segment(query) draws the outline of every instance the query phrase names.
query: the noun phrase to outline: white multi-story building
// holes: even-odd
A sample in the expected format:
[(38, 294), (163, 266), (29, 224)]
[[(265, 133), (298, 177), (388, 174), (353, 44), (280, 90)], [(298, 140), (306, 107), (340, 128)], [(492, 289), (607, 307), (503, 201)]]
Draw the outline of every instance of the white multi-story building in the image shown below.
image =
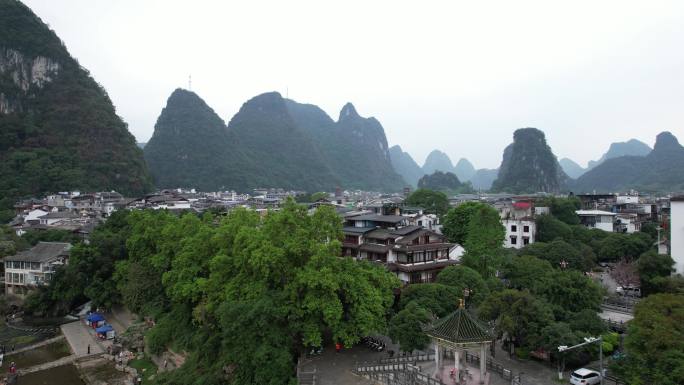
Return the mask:
[(525, 218), (521, 219), (504, 219), (501, 221), (506, 230), (506, 236), (504, 240), (504, 247), (520, 249), (530, 244), (535, 242), (536, 224), (533, 218)]
[(609, 212), (600, 210), (577, 210), (576, 213), (580, 218), (581, 224), (589, 228), (596, 228), (605, 231), (610, 232), (614, 232), (614, 226), (616, 213)]
[(678, 274), (684, 275), (684, 196), (672, 197), (670, 203), (670, 218), (671, 224), (670, 233), (670, 246), (671, 256), (675, 262), (675, 272)]
[[(501, 203), (497, 208), (501, 218), (501, 222), (505, 229), (506, 233), (504, 241), (504, 247), (520, 249), (530, 244), (535, 242), (536, 226), (534, 217), (538, 211), (532, 201), (524, 199), (511, 202)], [(544, 213), (543, 207), (539, 207), (539, 212)]]
[(53, 274), (58, 267), (67, 263), (71, 247), (70, 243), (46, 242), (40, 242), (31, 249), (19, 253), (15, 255), (3, 258), (5, 269), (5, 293), (23, 296), (31, 289), (39, 285), (43, 285), (51, 280)]

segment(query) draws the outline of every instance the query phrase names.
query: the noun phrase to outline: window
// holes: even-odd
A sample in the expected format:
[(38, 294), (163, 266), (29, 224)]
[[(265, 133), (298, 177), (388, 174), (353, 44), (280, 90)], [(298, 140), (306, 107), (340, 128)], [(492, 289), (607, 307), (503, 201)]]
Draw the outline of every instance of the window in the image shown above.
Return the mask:
[(523, 232), (528, 233), (529, 233), (529, 226), (527, 225), (526, 224), (523, 228)]
[(512, 245), (516, 245), (517, 243), (517, 237), (513, 236), (511, 238), (510, 236), (510, 241)]
[(529, 243), (529, 238), (525, 237), (523, 239), (523, 245), (528, 245)]
[(511, 225), (511, 232), (517, 232), (517, 226), (515, 225)]

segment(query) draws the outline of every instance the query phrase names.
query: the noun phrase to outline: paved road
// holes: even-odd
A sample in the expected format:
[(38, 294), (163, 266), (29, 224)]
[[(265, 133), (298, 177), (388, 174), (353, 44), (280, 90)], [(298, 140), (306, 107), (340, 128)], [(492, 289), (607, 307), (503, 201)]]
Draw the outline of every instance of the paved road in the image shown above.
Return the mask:
[(103, 353), (104, 349), (101, 345), (100, 341), (97, 341), (92, 330), (88, 330), (87, 326), (81, 321), (77, 321), (70, 323), (61, 325), (62, 332), (70, 345), (72, 350), (76, 356), (88, 356), (88, 345), (90, 345), (90, 355)]
[(602, 319), (606, 320), (610, 320), (618, 322), (626, 322), (632, 320), (635, 315), (623, 312), (620, 312), (604, 308), (599, 315)]
[(304, 361), (302, 367), (304, 371), (316, 370), (316, 385), (370, 385), (374, 383), (364, 378), (354, 375), (351, 371), (357, 362), (374, 361), (386, 357), (386, 354), (371, 352), (367, 348), (360, 346), (347, 349), (343, 349), (340, 353), (336, 353), (333, 347), (326, 348), (320, 356), (313, 357)]

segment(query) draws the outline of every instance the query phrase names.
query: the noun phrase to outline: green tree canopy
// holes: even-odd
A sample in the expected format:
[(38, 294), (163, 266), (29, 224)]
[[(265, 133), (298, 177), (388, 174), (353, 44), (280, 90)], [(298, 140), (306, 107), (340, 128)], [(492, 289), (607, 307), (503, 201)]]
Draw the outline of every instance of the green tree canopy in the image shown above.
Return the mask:
[(630, 384), (648, 384), (671, 385), (684, 383), (684, 296), (669, 294), (656, 294), (647, 297), (636, 306), (634, 319), (630, 322), (625, 342), (628, 363), (620, 368), (622, 377)]
[(405, 309), (409, 303), (414, 302), (421, 307), (429, 311), (437, 317), (440, 318), (456, 310), (458, 304), (458, 300), (463, 297), (463, 293), (456, 288), (438, 283), (428, 283), (424, 284), (409, 285), (401, 291), (400, 308)]
[(538, 217), (536, 221), (537, 229), (537, 242), (550, 242), (558, 238), (566, 240), (571, 239), (572, 230), (569, 225), (557, 219), (551, 215), (545, 214)]
[(404, 202), (408, 205), (422, 207), (426, 213), (432, 214), (436, 214), (441, 217), (449, 210), (449, 204), (448, 197), (442, 192), (425, 189), (418, 189), (409, 195)]
[(440, 271), (437, 277), (437, 283), (438, 283), (453, 287), (462, 294), (466, 288), (469, 292), (468, 302), (477, 305), (483, 301), (489, 294), (489, 288), (480, 274), (475, 270), (463, 265), (456, 266), (450, 266)]
[(501, 223), (498, 212), (493, 208), (489, 206), (481, 206), (474, 213), (468, 225), (468, 233), (465, 242), (464, 247), (466, 251), (462, 258), (463, 264), (474, 269), (479, 272), (481, 276), (487, 278), (499, 267), (502, 261), (503, 249), (503, 242), (505, 235), (505, 229)]
[(666, 282), (664, 278), (669, 277), (673, 271), (674, 261), (671, 256), (658, 254), (655, 250), (651, 250), (642, 254), (637, 261), (637, 268), (641, 283), (641, 289), (644, 295), (648, 295), (659, 292), (664, 291), (662, 285)]
[(579, 217), (575, 211), (580, 209), (581, 205), (580, 199), (574, 196), (564, 198), (558, 197), (551, 197), (544, 200), (541, 204), (549, 207), (552, 215), (557, 219), (569, 225), (578, 225), (580, 222)]
[(432, 321), (432, 316), (430, 312), (423, 308), (415, 301), (411, 301), (391, 319), (389, 326), (389, 336), (394, 343), (399, 343), (401, 351), (410, 352), (414, 350), (422, 350), (429, 344), (430, 340), (428, 336), (424, 333), (422, 328), (428, 325)]
[(468, 226), (472, 218), (478, 209), (486, 205), (478, 202), (465, 202), (453, 208), (449, 209), (442, 222), (443, 224), (442, 231), (449, 241), (463, 245), (465, 242), (468, 232)]
[(585, 250), (578, 244), (573, 245), (559, 238), (547, 243), (543, 242), (537, 242), (527, 246), (520, 251), (520, 255), (532, 255), (540, 259), (548, 261), (554, 268), (560, 268), (563, 261), (567, 263), (567, 268), (583, 271), (589, 271), (595, 265), (594, 256), (591, 249)]
[(508, 289), (493, 294), (479, 307), (478, 312), (483, 319), (495, 321), (496, 329), (499, 335), (505, 334), (512, 339), (516, 346), (526, 346), (532, 348), (536, 348), (541, 339), (543, 329), (553, 323), (554, 319), (551, 309), (545, 301), (537, 299), (530, 292)]

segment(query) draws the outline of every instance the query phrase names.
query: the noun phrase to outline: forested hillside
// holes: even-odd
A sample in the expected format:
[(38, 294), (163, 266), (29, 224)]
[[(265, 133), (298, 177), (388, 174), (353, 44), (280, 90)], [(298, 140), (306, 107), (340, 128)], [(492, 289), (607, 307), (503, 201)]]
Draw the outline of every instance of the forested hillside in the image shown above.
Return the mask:
[(240, 155), (231, 149), (231, 143), (225, 123), (203, 100), (193, 92), (177, 89), (172, 94), (157, 121), (153, 135), (144, 148), (145, 157), (157, 187), (162, 188), (173, 188), (181, 186), (192, 186), (205, 190), (216, 190), (228, 185), (228, 178)]
[(566, 187), (568, 178), (561, 168), (555, 156), (546, 142), (544, 133), (536, 128), (525, 128), (514, 131), (514, 142), (505, 149), (502, 162), (497, 177), (492, 186), (493, 191), (516, 193), (527, 193), (544, 192), (557, 193)]
[(284, 99), (276, 92), (261, 94), (247, 101), (227, 125), (196, 95), (188, 91), (176, 90), (158, 119), (154, 135), (144, 150), (158, 188), (197, 187), (203, 190), (234, 189), (242, 192), (261, 187), (275, 187), (313, 192), (318, 191), (332, 191), (337, 187), (391, 192), (401, 190), (405, 183), (392, 167), (383, 127), (376, 119), (360, 117), (350, 103), (344, 107), (337, 122), (333, 121), (324, 111), (315, 106)]
[(38, 195), (47, 192), (81, 189), (88, 190), (116, 190), (128, 195), (137, 194), (147, 191), (152, 187), (143, 156), (127, 126), (117, 114), (106, 92), (76, 60), (72, 58), (58, 36), (22, 3), (12, 0), (0, 0), (0, 209), (9, 209), (17, 197)]

